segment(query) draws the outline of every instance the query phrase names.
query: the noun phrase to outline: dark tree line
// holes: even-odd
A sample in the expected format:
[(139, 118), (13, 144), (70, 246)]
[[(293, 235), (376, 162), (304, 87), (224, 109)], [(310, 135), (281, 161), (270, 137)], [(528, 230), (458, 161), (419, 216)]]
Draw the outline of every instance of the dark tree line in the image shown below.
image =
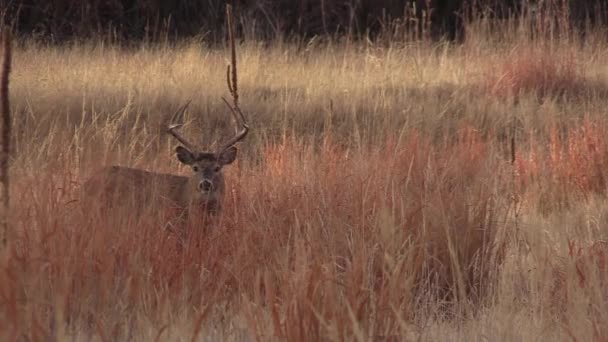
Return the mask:
[[(543, 8), (550, 4), (561, 6), (566, 5), (573, 25), (581, 28), (583, 24), (602, 25), (608, 21), (608, 4), (603, 0), (416, 0), (232, 0), (237, 10), (242, 30), (261, 38), (272, 38), (280, 35), (306, 38), (318, 35), (330, 35), (375, 36), (395, 23), (402, 23), (405, 29), (425, 30), (430, 37), (437, 39), (444, 37), (451, 39), (463, 38), (463, 24), (467, 19), (482, 15), (498, 18), (521, 14), (527, 4), (528, 8), (542, 4)], [(120, 40), (139, 40), (146, 39), (154, 41), (164, 38), (202, 36), (212, 41), (224, 37), (224, 13), (226, 0), (21, 0), (0, 0), (0, 9), (4, 23), (12, 26), (19, 34), (32, 35), (55, 41), (104, 35)]]

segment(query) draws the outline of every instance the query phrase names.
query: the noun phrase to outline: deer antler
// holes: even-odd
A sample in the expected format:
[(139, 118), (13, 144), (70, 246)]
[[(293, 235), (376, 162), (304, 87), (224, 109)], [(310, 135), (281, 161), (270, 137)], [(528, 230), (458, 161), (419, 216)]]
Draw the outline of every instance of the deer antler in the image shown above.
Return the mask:
[(186, 148), (192, 152), (198, 151), (194, 144), (191, 143), (176, 130), (180, 128), (185, 124), (182, 121), (184, 114), (191, 101), (190, 99), (188, 102), (177, 110), (172, 117), (170, 122), (167, 128), (167, 132), (177, 139)]
[[(249, 127), (244, 115), (241, 110), (238, 103), (239, 98), (238, 91), (237, 66), (236, 51), (233, 23), (232, 5), (227, 5), (226, 12), (229, 37), (231, 48), (231, 65), (228, 65), (226, 79), (227, 77), (227, 85), (233, 101), (232, 106), (223, 96), (222, 99), (231, 111), (233, 117), (237, 124), (237, 133), (220, 147), (217, 154), (220, 154), (244, 138), (248, 133)], [(238, 130), (239, 121), (242, 129)]]

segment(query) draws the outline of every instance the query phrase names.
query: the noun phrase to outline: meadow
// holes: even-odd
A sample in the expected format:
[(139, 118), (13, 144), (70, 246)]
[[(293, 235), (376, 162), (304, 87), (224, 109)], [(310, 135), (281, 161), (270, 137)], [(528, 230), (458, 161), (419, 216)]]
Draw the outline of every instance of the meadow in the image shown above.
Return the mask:
[[(11, 161), (10, 245), (0, 254), (0, 340), (162, 341), (167, 340), (359, 340), (552, 340), (599, 341), (608, 339), (608, 201), (606, 197), (608, 170), (608, 43), (600, 33), (586, 35), (584, 43), (576, 36), (533, 36), (513, 25), (494, 33), (481, 22), (471, 27), (464, 44), (425, 42), (366, 42), (313, 40), (307, 43), (241, 41), (238, 47), (241, 106), (251, 124), (251, 133), (239, 147), (237, 163), (226, 168), (227, 190), (223, 212), (214, 219), (187, 222), (185, 243), (166, 229), (157, 216), (134, 217), (126, 210), (106, 218), (82, 206), (81, 184), (97, 169), (110, 163), (166, 173), (189, 174), (174, 158), (175, 143), (161, 128), (171, 114), (190, 99), (185, 130), (202, 144), (210, 147), (233, 129), (221, 97), (228, 95), (225, 80), (230, 51), (195, 41), (127, 48), (96, 41), (50, 46), (27, 39), (16, 40), (10, 86), (14, 151)], [(150, 202), (151, 212), (164, 211)]]

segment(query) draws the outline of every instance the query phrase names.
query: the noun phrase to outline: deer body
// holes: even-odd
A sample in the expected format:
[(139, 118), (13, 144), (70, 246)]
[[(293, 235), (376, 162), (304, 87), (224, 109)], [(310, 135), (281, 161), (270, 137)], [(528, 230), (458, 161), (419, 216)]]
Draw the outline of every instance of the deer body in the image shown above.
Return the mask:
[(102, 168), (84, 183), (84, 192), (104, 208), (125, 208), (140, 215), (145, 209), (156, 209), (158, 204), (165, 208), (171, 208), (187, 210), (200, 209), (216, 214), (220, 209), (225, 189), (225, 182), (222, 168), (235, 160), (237, 151), (235, 147), (231, 146), (220, 154), (200, 152), (192, 152), (180, 145), (176, 149), (177, 158), (181, 162), (191, 166), (193, 172), (190, 177), (152, 172), (144, 170), (120, 166), (113, 166)]
[(151, 172), (139, 169), (119, 166), (111, 166), (103, 168), (93, 175), (84, 185), (84, 190), (87, 195), (95, 199), (101, 207), (110, 208), (122, 207), (139, 214), (147, 208), (151, 209), (159, 205), (166, 208), (187, 209), (194, 206), (198, 206), (215, 210), (220, 209), (217, 199), (206, 201), (201, 197), (191, 196), (191, 190), (194, 186), (191, 178), (177, 175)]
[(155, 173), (143, 170), (119, 166), (109, 166), (101, 169), (88, 179), (84, 186), (84, 191), (88, 199), (95, 202), (100, 208), (111, 209), (124, 208), (132, 213), (136, 212), (138, 217), (147, 207), (151, 209), (153, 203), (163, 206), (181, 208), (189, 207), (189, 201), (185, 195), (190, 180), (186, 177), (168, 174)]

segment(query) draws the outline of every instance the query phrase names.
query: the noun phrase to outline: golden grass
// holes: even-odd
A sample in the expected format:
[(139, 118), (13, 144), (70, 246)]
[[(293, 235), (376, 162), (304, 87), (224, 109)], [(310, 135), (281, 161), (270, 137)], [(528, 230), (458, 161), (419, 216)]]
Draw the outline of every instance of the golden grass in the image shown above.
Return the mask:
[[(169, 137), (161, 134), (161, 123), (183, 102), (192, 98), (188, 129), (208, 145), (231, 128), (220, 97), (225, 94), (226, 51), (192, 44), (161, 48), (121, 49), (94, 43), (57, 48), (22, 42), (15, 51), (11, 98), (15, 119), (11, 223), (16, 230), (15, 240), (0, 258), (0, 336), (5, 339), (114, 340), (235, 340), (252, 337), (262, 340), (365, 340), (386, 338), (431, 340), (512, 339), (602, 340), (607, 337), (606, 249), (607, 223), (605, 180), (607, 175), (606, 102), (596, 91), (607, 80), (605, 45), (577, 49), (566, 43), (542, 50), (532, 41), (522, 40), (510, 46), (468, 45), (457, 47), (413, 44), (403, 48), (379, 48), (369, 45), (327, 45), (304, 48), (282, 45), (241, 44), (239, 66), (241, 105), (252, 125), (252, 133), (242, 146), (237, 164), (227, 168), (227, 196), (223, 213), (217, 218), (195, 218), (186, 223), (187, 239), (164, 229), (157, 216), (135, 218), (124, 208), (108, 218), (81, 205), (80, 185), (101, 164), (123, 164), (160, 172), (187, 173), (174, 159)], [(553, 56), (567, 56), (576, 62), (576, 74), (558, 66), (565, 61)], [(516, 58), (534, 50), (543, 64)], [(172, 213), (151, 201), (150, 212)], [(510, 163), (512, 136), (515, 140), (515, 164)], [(508, 78), (510, 85), (504, 87), (497, 81)]]

